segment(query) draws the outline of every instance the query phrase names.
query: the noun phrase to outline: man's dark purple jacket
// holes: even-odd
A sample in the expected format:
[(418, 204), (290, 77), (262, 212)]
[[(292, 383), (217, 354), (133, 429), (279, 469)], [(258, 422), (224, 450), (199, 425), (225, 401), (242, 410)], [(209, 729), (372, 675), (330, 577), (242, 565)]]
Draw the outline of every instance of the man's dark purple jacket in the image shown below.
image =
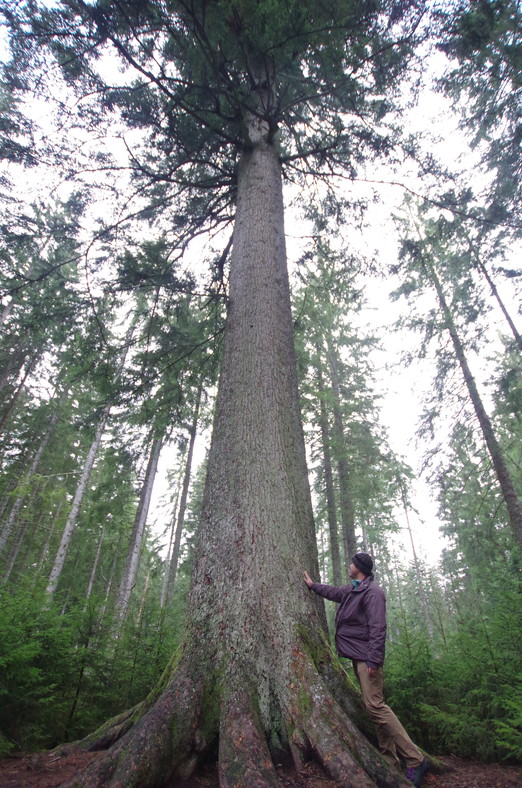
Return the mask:
[(315, 593), (340, 604), (336, 616), (336, 632), (335, 641), (339, 656), (364, 661), (371, 667), (380, 667), (384, 663), (386, 630), (386, 599), (383, 591), (374, 581), (374, 577), (372, 573), (356, 587), (350, 585), (339, 587), (314, 583), (310, 587)]

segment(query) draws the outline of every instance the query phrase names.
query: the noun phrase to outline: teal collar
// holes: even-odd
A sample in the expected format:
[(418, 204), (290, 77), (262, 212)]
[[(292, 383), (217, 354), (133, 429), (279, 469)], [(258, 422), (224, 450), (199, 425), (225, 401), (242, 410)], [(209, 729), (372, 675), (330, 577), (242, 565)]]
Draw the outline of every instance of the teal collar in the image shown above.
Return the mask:
[(362, 581), (358, 579), (352, 579), (351, 581), (354, 588), (358, 588), (357, 587)]

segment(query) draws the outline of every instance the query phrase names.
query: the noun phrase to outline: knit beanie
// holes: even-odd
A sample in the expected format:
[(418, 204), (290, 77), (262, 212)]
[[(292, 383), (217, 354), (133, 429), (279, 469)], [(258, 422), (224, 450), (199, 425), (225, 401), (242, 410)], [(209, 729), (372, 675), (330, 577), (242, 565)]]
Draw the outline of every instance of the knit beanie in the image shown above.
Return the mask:
[(352, 559), (353, 564), (364, 574), (368, 576), (372, 573), (373, 565), (373, 560), (371, 556), (367, 553), (363, 552), (359, 552), (354, 555)]

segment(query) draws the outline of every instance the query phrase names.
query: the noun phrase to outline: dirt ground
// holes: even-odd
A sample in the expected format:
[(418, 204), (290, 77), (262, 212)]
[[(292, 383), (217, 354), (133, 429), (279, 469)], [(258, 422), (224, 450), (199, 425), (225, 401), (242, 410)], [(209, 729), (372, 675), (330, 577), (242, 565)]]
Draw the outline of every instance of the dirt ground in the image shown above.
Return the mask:
[[(0, 760), (0, 788), (56, 788), (85, 768), (91, 761), (103, 756), (103, 753), (75, 753), (65, 756), (60, 756), (53, 752), (16, 757)], [(423, 783), (424, 788), (522, 788), (522, 765), (487, 764), (464, 760), (452, 756), (441, 758), (451, 769), (445, 774), (427, 774)], [(289, 767), (277, 768), (283, 788), (340, 788), (340, 784), (328, 777), (316, 763), (308, 763), (303, 771), (298, 774)], [(187, 781), (172, 781), (167, 788), (218, 788), (217, 770), (215, 766), (207, 766)]]

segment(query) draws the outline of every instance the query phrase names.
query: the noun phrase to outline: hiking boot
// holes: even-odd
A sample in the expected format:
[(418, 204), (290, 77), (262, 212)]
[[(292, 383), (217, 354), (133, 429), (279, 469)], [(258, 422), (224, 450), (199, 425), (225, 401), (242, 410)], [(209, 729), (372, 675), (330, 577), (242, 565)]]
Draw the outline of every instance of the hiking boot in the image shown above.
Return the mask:
[(429, 762), (427, 758), (424, 758), (423, 762), (419, 766), (415, 767), (409, 767), (406, 771), (406, 778), (412, 782), (416, 788), (421, 788), (422, 784), (423, 777), (429, 767)]

